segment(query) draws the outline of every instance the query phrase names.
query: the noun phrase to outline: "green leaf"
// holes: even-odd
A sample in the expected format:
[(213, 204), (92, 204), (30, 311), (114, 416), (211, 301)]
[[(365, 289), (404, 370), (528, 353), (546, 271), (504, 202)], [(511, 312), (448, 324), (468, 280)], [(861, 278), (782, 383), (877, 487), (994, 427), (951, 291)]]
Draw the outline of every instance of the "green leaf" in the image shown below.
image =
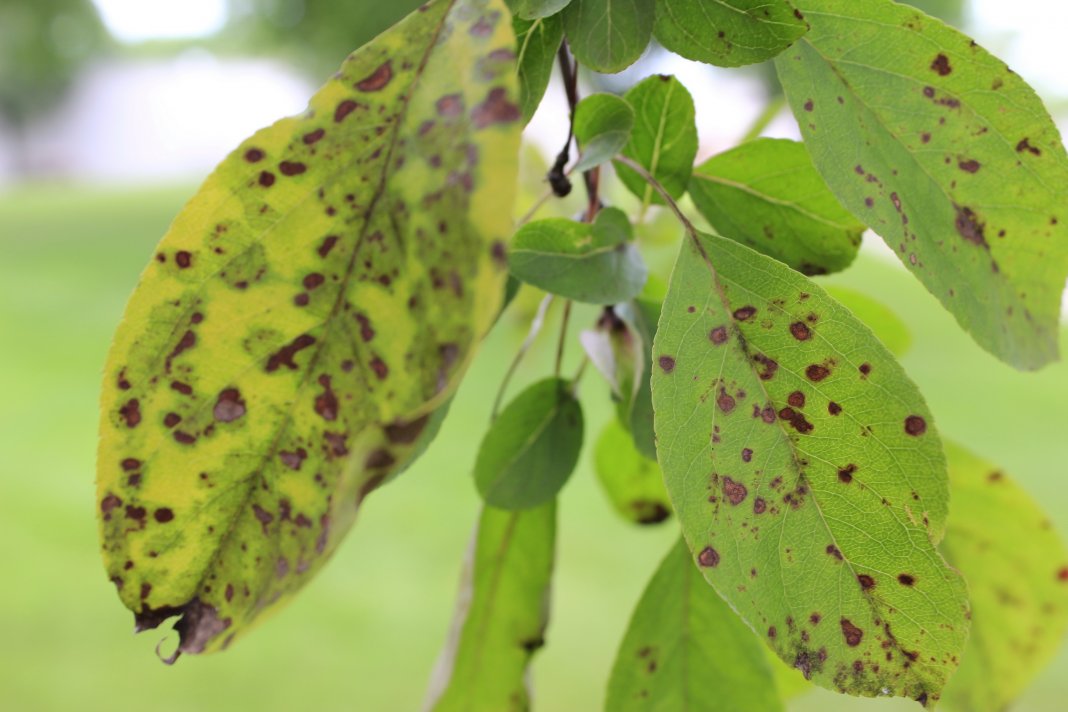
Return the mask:
[(770, 59), (787, 48), (806, 32), (807, 26), (799, 12), (786, 0), (656, 0), (656, 22), (653, 34), (666, 49), (689, 59), (725, 67), (737, 67)]
[(640, 293), (647, 276), (647, 270), (632, 239), (632, 228), (626, 214), (616, 208), (607, 208), (600, 211), (592, 225), (559, 218), (530, 222), (516, 233), (510, 253), (510, 267), (513, 275), (527, 283), (554, 294), (578, 301), (599, 304), (612, 304), (628, 300)]
[(899, 358), (909, 351), (912, 345), (912, 336), (908, 327), (899, 316), (882, 303), (860, 292), (845, 287), (831, 285), (825, 287), (828, 294), (850, 310), (856, 318), (869, 327), (890, 352)]
[(647, 358), (644, 354), (641, 336), (633, 330), (627, 322), (616, 315), (613, 307), (606, 307), (594, 329), (583, 330), (580, 335), (580, 341), (591, 363), (604, 377), (611, 387), (613, 397), (623, 407), (628, 409), (638, 389), (638, 377)]
[(571, 475), (577, 462), (583, 439), (584, 425), (581, 407), (573, 395), (571, 382), (557, 378), (550, 378), (535, 383), (508, 405), (494, 422), (481, 443), (475, 467), (475, 482), (484, 501), (491, 506), (509, 510), (529, 509), (548, 502), (562, 489)]
[[(965, 584), (933, 548), (944, 529), (948, 498), (944, 456), (930, 413), (919, 392), (883, 345), (855, 317), (806, 277), (729, 239), (695, 234), (681, 247), (654, 345), (653, 395), (659, 456), (669, 494), (689, 545), (710, 583), (779, 654), (818, 685), (856, 695), (894, 694), (934, 704), (958, 661), (969, 631)], [(898, 574), (913, 575), (917, 586), (901, 586)]]
[(641, 373), (637, 381), (637, 388), (630, 402), (621, 402), (618, 412), (620, 419), (626, 424), (632, 435), (636, 447), (645, 457), (656, 460), (657, 452), (654, 431), (654, 418), (650, 380), (652, 369), (651, 351), (661, 312), (661, 302), (648, 299), (643, 296), (630, 303), (619, 305), (616, 309), (616, 313), (628, 326), (631, 331), (639, 335), (642, 360)]
[(574, 118), (574, 133), (582, 150), (581, 158), (571, 170), (574, 174), (586, 171), (610, 160), (623, 149), (629, 141), (635, 118), (633, 109), (625, 100), (610, 94), (594, 94), (582, 100), (576, 108)]
[(571, 49), (581, 64), (598, 72), (613, 73), (622, 71), (639, 59), (648, 45), (651, 38), (654, 19), (654, 0), (572, 0), (563, 13), (565, 30)]
[(637, 524), (655, 524), (665, 521), (670, 515), (671, 511), (660, 468), (657, 463), (641, 454), (637, 449), (630, 434), (617, 419), (612, 419), (606, 426), (597, 441), (595, 452), (595, 467), (598, 478), (606, 495), (616, 511), (625, 519)]
[[(685, 193), (689, 183), (698, 146), (694, 104), (691, 95), (675, 77), (659, 75), (647, 78), (626, 93), (625, 97), (636, 112), (636, 123), (630, 140), (622, 154), (637, 162), (652, 174), (673, 198), (677, 199)], [(617, 163), (616, 168), (621, 180), (631, 192), (643, 201), (643, 205), (663, 204), (663, 200), (639, 175), (627, 166)]]
[(544, 18), (557, 14), (573, 0), (507, 0), (507, 4), (511, 10), (519, 19), (532, 20)]
[(427, 709), (436, 712), (466, 712), (477, 710), (525, 711), (531, 707), (526, 676), (532, 657), (542, 647), (549, 614), (549, 597), (554, 558), (556, 523), (556, 503), (550, 502), (537, 508), (522, 512), (508, 512), (487, 507), (483, 508), (462, 579), (457, 610), (448, 642), (434, 672)]
[(713, 157), (693, 171), (689, 192), (695, 206), (719, 233), (772, 257), (805, 274), (824, 274), (843, 270), (855, 260), (865, 227), (840, 205), (815, 169), (804, 145), (790, 140), (758, 139)]
[(517, 40), (517, 67), (520, 89), (520, 100), (524, 121), (528, 123), (540, 104), (548, 86), (559, 49), (563, 39), (563, 26), (561, 18), (557, 16), (530, 20), (514, 17), (513, 26)]
[(754, 634), (704, 580), (694, 564), (684, 542), (680, 540), (667, 555), (647, 587), (634, 613), (614, 665), (608, 688), (606, 707), (607, 712), (625, 712), (641, 710), (699, 710), (703, 712), (774, 712), (784, 708), (777, 695), (774, 680), (762, 647)]
[(179, 614), (180, 653), (216, 652), (244, 632), (260, 612), (288, 599), (317, 572), (349, 529), (365, 496), (402, 470), (420, 448), (434, 414), (449, 400), (500, 304), (506, 275), (504, 242), (511, 229), (520, 129), (510, 20), (502, 0), (436, 0), (355, 53), (311, 100), (308, 112), (258, 132), (221, 163), (165, 235), (127, 307), (105, 366), (97, 482), (104, 556), (108, 573), (143, 630)]
[(1040, 506), (999, 468), (953, 444), (947, 443), (953, 505), (942, 549), (948, 560), (963, 573), (968, 582), (973, 606), (972, 633), (959, 670), (946, 690), (945, 707), (966, 712), (1002, 712), (1032, 681), (1061, 647), (1068, 624), (1068, 552)]
[(1022, 79), (967, 37), (939, 21), (890, 0), (801, 0), (797, 3), (811, 25), (811, 31), (775, 63), (817, 169), (846, 208), (874, 229), (982, 347), (1019, 369), (1034, 369), (1056, 359), (1060, 304), (1068, 268), (1068, 213), (1065, 209), (1068, 161), (1059, 133), (1038, 97)]

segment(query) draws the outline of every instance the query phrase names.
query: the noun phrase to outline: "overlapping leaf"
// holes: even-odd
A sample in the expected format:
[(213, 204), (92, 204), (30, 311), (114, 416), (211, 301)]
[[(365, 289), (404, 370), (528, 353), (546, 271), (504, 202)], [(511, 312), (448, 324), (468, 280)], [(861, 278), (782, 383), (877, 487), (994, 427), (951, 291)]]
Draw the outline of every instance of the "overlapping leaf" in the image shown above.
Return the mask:
[(517, 40), (517, 66), (520, 88), (520, 103), (525, 121), (529, 121), (536, 111), (541, 102), (549, 83), (556, 58), (563, 39), (563, 26), (559, 16), (525, 20), (517, 17), (512, 21)]
[(572, 50), (581, 64), (599, 72), (612, 73), (620, 72), (638, 60), (648, 45), (651, 38), (654, 20), (654, 0), (571, 0), (563, 14), (565, 31)]
[(1068, 267), (1068, 215), (1065, 211), (1068, 161), (1059, 133), (1036, 94), (1019, 76), (968, 38), (939, 21), (890, 0), (798, 0), (812, 30), (775, 63), (816, 166), (845, 207), (880, 234), (900, 258), (985, 349), (1018, 368), (1038, 368), (1057, 357), (1058, 315)]
[(727, 238), (694, 235), (681, 249), (654, 345), (653, 397), (659, 455), (669, 494), (689, 545), (706, 578), (785, 660), (822, 686), (857, 695), (895, 694), (933, 704), (958, 662), (966, 640), (968, 608), (964, 583), (933, 548), (944, 529), (948, 499), (944, 457), (930, 415), (919, 393), (881, 343), (845, 309), (804, 276)]
[(578, 141), (582, 151), (580, 159), (571, 170), (576, 173), (588, 170), (612, 159), (628, 143), (634, 123), (634, 111), (626, 101), (610, 94), (594, 94), (583, 99), (576, 108), (573, 123), (575, 136)]
[(534, 20), (556, 15), (569, 4), (572, 0), (507, 0), (508, 6), (518, 18), (526, 20)]
[(646, 457), (637, 450), (631, 435), (617, 419), (612, 419), (601, 433), (595, 448), (594, 461), (597, 477), (606, 495), (619, 515), (629, 521), (644, 525), (657, 524), (666, 520), (670, 515), (671, 511), (660, 468), (656, 462)]
[(735, 67), (767, 60), (783, 51), (806, 32), (807, 26), (801, 14), (787, 0), (657, 0), (654, 34), (664, 47), (686, 58), (725, 67)]
[(219, 166), (165, 236), (128, 306), (106, 364), (98, 469), (98, 496), (105, 563), (123, 601), (145, 629), (179, 613), (180, 651), (196, 653), (223, 649), (261, 613), (301, 588), (332, 553), (368, 494), (403, 468), (418, 448), (434, 412), (447, 402), (500, 304), (505, 276), (503, 241), (510, 233), (520, 123), (510, 16), (502, 0), (435, 0), (356, 53), (312, 99), (308, 111), (255, 134)]

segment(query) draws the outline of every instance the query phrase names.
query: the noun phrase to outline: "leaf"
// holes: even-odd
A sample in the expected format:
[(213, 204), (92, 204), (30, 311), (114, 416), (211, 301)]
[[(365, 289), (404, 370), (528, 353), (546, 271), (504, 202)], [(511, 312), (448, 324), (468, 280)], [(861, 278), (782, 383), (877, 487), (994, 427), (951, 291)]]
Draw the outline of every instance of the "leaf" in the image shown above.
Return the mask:
[(509, 257), (511, 273), (522, 281), (554, 294), (577, 301), (598, 304), (612, 304), (628, 300), (640, 293), (647, 277), (647, 270), (632, 239), (632, 228), (626, 214), (617, 208), (607, 208), (600, 211), (592, 225), (558, 218), (535, 221), (523, 226), (515, 235)]
[(616, 314), (627, 324), (629, 329), (640, 336), (642, 361), (641, 374), (637, 381), (637, 389), (629, 403), (625, 401), (620, 404), (618, 415), (631, 432), (636, 447), (645, 457), (655, 460), (657, 456), (654, 428), (654, 417), (650, 381), (652, 369), (651, 350), (661, 312), (661, 302), (648, 299), (644, 296), (629, 303), (616, 307)]
[(505, 279), (503, 239), (510, 233), (520, 127), (514, 75), (514, 39), (502, 0), (436, 0), (355, 53), (312, 99), (307, 113), (261, 130), (221, 163), (166, 234), (128, 306), (106, 363), (98, 467), (98, 497), (106, 568), (143, 631), (179, 614), (180, 653), (210, 652), (224, 648), (264, 610), (287, 599), (317, 572), (352, 524), (363, 498), (403, 468), (419, 449), (434, 413), (448, 401), (499, 307)]
[(790, 140), (758, 139), (713, 157), (694, 170), (689, 192), (695, 206), (719, 233), (772, 257), (805, 274), (825, 274), (846, 269), (856, 257), (865, 227), (843, 208), (827, 188), (802, 144)]
[(511, 512), (483, 507), (463, 576), (457, 611), (447, 645), (435, 669), (427, 709), (436, 712), (483, 710), (520, 711), (530, 709), (530, 696), (526, 679), (527, 670), (534, 655), (543, 645), (549, 613), (549, 597), (554, 558), (556, 523), (556, 505), (553, 501), (525, 512)]
[[(678, 199), (686, 192), (697, 151), (698, 143), (693, 100), (686, 88), (675, 77), (658, 75), (647, 78), (629, 90), (624, 96), (634, 109), (636, 116), (635, 128), (623, 154), (639, 163), (654, 176), (673, 198)], [(639, 174), (617, 162), (616, 167), (620, 179), (633, 194), (643, 201), (643, 205), (664, 203)]]
[(613, 307), (606, 307), (596, 325), (596, 329), (588, 329), (580, 333), (580, 341), (591, 363), (604, 377), (611, 387), (614, 399), (628, 410), (638, 389), (639, 375), (647, 358), (643, 353), (642, 338), (625, 321), (616, 315)]
[(628, 143), (635, 119), (633, 110), (627, 102), (620, 98), (610, 94), (594, 94), (583, 99), (576, 108), (574, 118), (574, 133), (583, 151), (580, 159), (571, 170), (574, 173), (584, 172), (610, 160)]
[[(669, 495), (689, 545), (709, 582), (780, 655), (819, 685), (854, 695), (894, 694), (934, 705), (966, 642), (968, 608), (964, 583), (933, 548), (944, 529), (948, 498), (944, 458), (930, 413), (918, 391), (882, 344), (846, 310), (806, 277), (729, 239), (695, 234), (682, 245), (654, 344), (653, 399), (659, 455)], [(912, 576), (918, 585), (903, 586), (897, 580), (902, 573)]]
[(1033, 90), (1007, 67), (963, 34), (910, 8), (885, 0), (801, 0), (797, 3), (811, 25), (811, 31), (775, 63), (817, 169), (844, 206), (876, 231), (982, 347), (1019, 369), (1035, 369), (1057, 358), (1058, 315), (1068, 267), (1068, 215), (1064, 209), (1068, 161), (1059, 133)]
[(526, 20), (532, 20), (544, 18), (557, 14), (573, 0), (507, 0), (508, 6), (517, 17)]
[(799, 12), (786, 0), (657, 0), (654, 34), (660, 43), (667, 49), (686, 58), (725, 67), (737, 67), (770, 59), (784, 50), (805, 33), (808, 27)]
[(475, 482), (484, 501), (494, 507), (511, 510), (529, 509), (548, 502), (561, 490), (573, 472), (582, 445), (584, 426), (581, 406), (572, 393), (570, 382), (557, 378), (548, 378), (532, 385), (507, 406), (491, 426), (481, 444), (475, 467)]
[(616, 73), (625, 69), (640, 58), (650, 41), (654, 20), (654, 0), (571, 0), (563, 14), (565, 32), (571, 48), (580, 63), (597, 72)]
[(557, 16), (527, 20), (517, 17), (512, 21), (517, 40), (517, 66), (520, 89), (520, 101), (524, 122), (530, 121), (540, 104), (548, 86), (556, 58), (563, 39), (563, 27), (561, 18)]
[(947, 558), (968, 580), (973, 607), (972, 633), (959, 670), (948, 686), (943, 704), (948, 708), (970, 712), (999, 712), (1007, 708), (1047, 664), (1062, 645), (1068, 624), (1068, 551), (1038, 504), (1000, 469), (954, 444), (947, 443), (953, 501), (946, 536), (940, 547)]
[(762, 647), (754, 634), (704, 580), (695, 567), (684, 542), (679, 541), (665, 558), (644, 592), (632, 618), (614, 665), (608, 688), (606, 707), (607, 712), (622, 712), (634, 710), (699, 710), (703, 712), (773, 712), (784, 709), (777, 695), (773, 677)]
[(825, 287), (829, 295), (851, 311), (857, 319), (870, 328), (891, 353), (900, 358), (911, 349), (913, 339), (908, 327), (900, 317), (882, 303), (865, 294), (852, 289), (835, 285), (829, 285)]
[(595, 452), (595, 469), (603, 490), (617, 512), (625, 519), (634, 523), (646, 525), (661, 523), (670, 517), (671, 511), (660, 469), (656, 462), (642, 455), (637, 449), (630, 434), (617, 419), (612, 419), (606, 426), (597, 441)]

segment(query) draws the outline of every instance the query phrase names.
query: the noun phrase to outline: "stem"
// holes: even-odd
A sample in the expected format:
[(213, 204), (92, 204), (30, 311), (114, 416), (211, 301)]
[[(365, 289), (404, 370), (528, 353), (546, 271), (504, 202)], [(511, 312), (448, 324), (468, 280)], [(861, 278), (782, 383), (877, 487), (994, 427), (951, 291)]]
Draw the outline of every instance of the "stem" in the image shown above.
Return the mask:
[[(580, 100), (578, 89), (578, 66), (577, 59), (574, 63), (566, 39), (562, 44), (558, 53), (558, 63), (562, 74), (565, 91), (569, 105), (570, 125), (567, 145), (558, 157), (557, 162), (568, 151), (574, 136), (574, 120), (576, 108)], [(582, 173), (588, 197), (587, 219), (591, 221), (600, 208), (599, 189), (599, 166)]]
[(748, 131), (742, 139), (741, 143), (749, 142), (759, 137), (768, 126), (781, 112), (787, 103), (785, 95), (780, 93), (769, 101), (762, 112), (756, 119)]
[(614, 159), (632, 169), (642, 177), (653, 189), (657, 191), (671, 210), (682, 224), (691, 237), (696, 241), (697, 235), (697, 229), (682, 211), (675, 200), (659, 182), (642, 165), (626, 156), (619, 155)]
[(558, 378), (562, 369), (562, 363), (565, 350), (566, 338), (573, 303), (570, 299), (565, 302), (564, 311), (562, 317), (560, 334), (558, 342), (554, 373)]
[(543, 327), (547, 311), (553, 300), (553, 295), (547, 295), (540, 304), (534, 318), (531, 323), (528, 333), (511, 363), (500, 386), (496, 395), (491, 413), (491, 422), (497, 418), (505, 392), (518, 367)]

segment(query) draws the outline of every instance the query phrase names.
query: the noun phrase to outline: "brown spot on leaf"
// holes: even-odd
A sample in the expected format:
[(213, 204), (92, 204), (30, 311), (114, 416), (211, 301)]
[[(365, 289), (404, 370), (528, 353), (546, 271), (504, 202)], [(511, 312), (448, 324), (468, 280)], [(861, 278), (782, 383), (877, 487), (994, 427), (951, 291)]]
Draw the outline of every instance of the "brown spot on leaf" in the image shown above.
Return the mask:
[(756, 497), (754, 501), (753, 510), (755, 514), (761, 514), (765, 512), (767, 508), (766, 500), (760, 497)]
[(728, 333), (725, 326), (720, 326), (711, 330), (709, 337), (710, 341), (715, 345), (721, 345), (728, 340)]
[(814, 102), (812, 99), (808, 99), (803, 106), (803, 107), (806, 112), (812, 112), (814, 109)]
[(827, 378), (831, 374), (830, 369), (823, 365), (815, 364), (807, 366), (805, 373), (808, 379), (814, 382), (819, 382)]
[(841, 406), (835, 402), (832, 401), (828, 403), (828, 413), (833, 416), (836, 416), (840, 414), (842, 410)]
[(265, 154), (260, 148), (249, 148), (244, 155), (245, 160), (250, 163), (256, 163), (264, 159)]
[(1035, 156), (1041, 156), (1042, 154), (1040, 149), (1031, 145), (1028, 138), (1023, 138), (1016, 146), (1016, 152), (1028, 152)]
[(664, 372), (669, 374), (672, 373), (676, 365), (676, 361), (672, 356), (659, 356), (658, 362), (659, 366)]
[(262, 530), (265, 537), (269, 532), (269, 524), (274, 520), (274, 516), (259, 505), (254, 503), (252, 509), (255, 517), (261, 524)]
[(476, 128), (482, 129), (494, 124), (509, 123), (519, 120), (522, 116), (519, 106), (509, 99), (508, 92), (504, 88), (496, 87), (491, 90), (484, 102), (473, 109), (471, 115), (472, 120)]
[(916, 415), (910, 415), (905, 419), (904, 426), (905, 431), (908, 435), (915, 436), (923, 435), (926, 431), (927, 425), (925, 420), (923, 417)]
[(370, 453), (365, 462), (365, 467), (369, 469), (378, 469), (390, 467), (395, 463), (395, 458), (388, 450), (380, 448)]
[(732, 505), (737, 506), (747, 498), (748, 491), (745, 485), (736, 481), (729, 477), (723, 477), (723, 490), (725, 495)]
[(811, 332), (808, 326), (803, 322), (795, 322), (790, 325), (790, 331), (794, 338), (800, 341), (808, 340), (811, 336)]
[(120, 408), (119, 413), (129, 428), (134, 428), (140, 423), (142, 418), (138, 399), (131, 399)]
[(737, 309), (733, 312), (734, 319), (741, 321), (747, 321), (753, 317), (757, 313), (757, 309), (753, 306), (744, 306)]
[(789, 405), (795, 408), (804, 408), (806, 401), (805, 395), (799, 391), (793, 391), (788, 397), (787, 401)]
[(338, 241), (339, 237), (335, 235), (330, 235), (325, 238), (317, 251), (320, 257), (326, 258)]
[(268, 171), (262, 171), (259, 175), (258, 180), (259, 184), (263, 187), (271, 187), (275, 182), (276, 178), (274, 174)]
[(100, 509), (105, 520), (109, 520), (112, 511), (123, 505), (123, 500), (113, 493), (109, 493), (101, 500)]
[(846, 618), (842, 618), (840, 621), (842, 632), (846, 642), (851, 647), (855, 647), (859, 645), (863, 637), (863, 631)]
[(902, 585), (912, 587), (915, 583), (915, 577), (909, 574), (903, 573), (897, 577), (900, 584)]
[(359, 104), (355, 101), (350, 99), (346, 99), (339, 103), (335, 110), (334, 119), (335, 123), (340, 123), (342, 121), (350, 114), (358, 108)]
[(856, 464), (850, 464), (838, 470), (838, 478), (840, 482), (847, 484), (852, 483), (854, 474), (857, 470)]
[(698, 562), (702, 567), (711, 568), (717, 567), (721, 559), (719, 554), (713, 547), (706, 547), (698, 554)]
[(228, 423), (236, 420), (242, 417), (246, 412), (246, 405), (238, 388), (227, 388), (220, 392), (213, 410), (215, 420)]
[(966, 172), (974, 174), (980, 170), (982, 164), (978, 161), (973, 159), (963, 160), (959, 162), (959, 168)]
[(839, 549), (833, 544), (828, 544), (825, 550), (828, 555), (830, 555), (839, 560), (844, 560), (843, 556)]
[(187, 330), (172, 351), (167, 357), (165, 361), (165, 370), (170, 373), (173, 361), (185, 351), (194, 347), (197, 340), (196, 334), (191, 330)]
[(328, 374), (323, 374), (318, 377), (318, 382), (324, 389), (323, 393), (316, 396), (314, 407), (315, 412), (325, 420), (330, 421), (336, 420), (338, 413), (339, 404), (336, 396), (331, 387), (331, 378)]
[(860, 574), (856, 577), (861, 586), (863, 590), (867, 591), (875, 587), (876, 583), (874, 579), (870, 575), (864, 574)]
[(174, 512), (169, 508), (159, 508), (155, 510), (154, 515), (155, 520), (160, 523), (168, 523), (174, 519)]
[(304, 145), (313, 145), (322, 139), (325, 135), (325, 131), (322, 127), (306, 134), (302, 138)]
[(293, 470), (300, 470), (303, 462), (307, 455), (307, 451), (303, 448), (298, 448), (294, 451), (283, 451), (279, 452), (279, 458), (285, 466)]
[(279, 164), (279, 169), (282, 174), (286, 176), (293, 176), (302, 174), (306, 172), (307, 168), (304, 163), (295, 161), (284, 161)]
[(763, 354), (757, 353), (752, 356), (752, 359), (755, 363), (760, 364), (761, 368), (758, 372), (758, 376), (760, 380), (767, 381), (773, 379), (779, 367), (778, 362)]
[(944, 54), (941, 53), (936, 56), (931, 65), (931, 69), (941, 76), (946, 76), (952, 73), (952, 69), (948, 57)]
[(298, 367), (294, 360), (296, 354), (316, 343), (316, 339), (308, 334), (302, 334), (296, 338), (290, 343), (269, 357), (266, 367), (266, 372), (274, 372), (284, 365), (291, 370), (297, 370)]
[(729, 394), (723, 389), (721, 389), (716, 401), (720, 410), (725, 413), (729, 413), (733, 411), (736, 406), (736, 401), (734, 397)]
[(981, 222), (976, 214), (971, 208), (955, 205), (956, 213), (955, 228), (962, 238), (974, 244), (988, 249), (989, 247), (984, 234), (985, 225)]
[(355, 87), (362, 92), (376, 92), (381, 90), (389, 84), (393, 77), (391, 61), (389, 59), (381, 65), (370, 75), (356, 84)]
[(175, 254), (175, 261), (179, 268), (184, 269), (189, 268), (192, 263), (192, 255), (189, 251), (181, 250)]

